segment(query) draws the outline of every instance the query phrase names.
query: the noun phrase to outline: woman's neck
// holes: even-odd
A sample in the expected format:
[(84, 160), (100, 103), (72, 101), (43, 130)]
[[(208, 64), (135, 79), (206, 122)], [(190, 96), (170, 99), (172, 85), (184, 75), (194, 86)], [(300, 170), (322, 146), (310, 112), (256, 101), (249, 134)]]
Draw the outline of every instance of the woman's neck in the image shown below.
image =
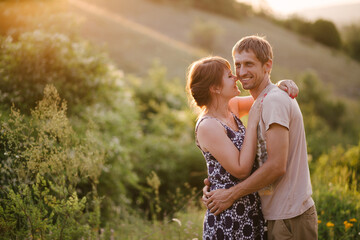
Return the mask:
[(216, 106), (212, 105), (207, 109), (206, 115), (210, 115), (210, 116), (222, 119), (225, 119), (229, 117), (231, 111), (230, 110), (228, 103), (226, 103), (221, 104), (217, 104)]

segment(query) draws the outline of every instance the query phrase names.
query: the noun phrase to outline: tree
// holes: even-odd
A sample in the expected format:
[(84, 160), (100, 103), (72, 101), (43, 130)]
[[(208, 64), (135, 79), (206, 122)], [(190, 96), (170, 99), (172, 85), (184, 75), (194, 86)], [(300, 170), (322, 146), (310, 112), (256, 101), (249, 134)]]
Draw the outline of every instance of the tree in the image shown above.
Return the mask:
[(310, 30), (312, 26), (312, 23), (301, 18), (301, 17), (295, 15), (291, 17), (283, 22), (283, 25), (287, 28), (291, 30), (299, 33), (303, 35), (310, 36), (311, 34), (311, 32), (309, 32), (309, 28)]
[(356, 25), (357, 24), (352, 24), (350, 25), (345, 27), (344, 30), (344, 46), (345, 50), (350, 56), (358, 61), (360, 61), (360, 24)]
[(204, 49), (209, 51), (213, 51), (215, 47), (217, 42), (217, 38), (220, 34), (221, 29), (216, 24), (202, 20), (197, 20), (193, 25), (190, 33), (191, 41), (196, 45)]
[(338, 49), (341, 47), (341, 38), (339, 33), (336, 27), (333, 22), (327, 20), (319, 19), (312, 24), (312, 28), (311, 31), (313, 39), (325, 45), (333, 48)]

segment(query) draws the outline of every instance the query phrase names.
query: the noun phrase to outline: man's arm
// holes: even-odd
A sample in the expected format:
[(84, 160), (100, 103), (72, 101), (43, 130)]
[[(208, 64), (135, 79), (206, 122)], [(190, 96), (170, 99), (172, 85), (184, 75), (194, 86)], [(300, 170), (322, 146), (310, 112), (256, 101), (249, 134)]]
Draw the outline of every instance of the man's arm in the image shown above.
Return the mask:
[(266, 133), (266, 137), (268, 158), (266, 162), (249, 177), (244, 181), (229, 189), (220, 189), (206, 193), (207, 199), (203, 199), (210, 211), (216, 215), (220, 214), (223, 211), (228, 208), (238, 199), (246, 195), (257, 191), (269, 185), (285, 174), (287, 162), (289, 143), (289, 132), (287, 128), (275, 123), (270, 125), (270, 126)]

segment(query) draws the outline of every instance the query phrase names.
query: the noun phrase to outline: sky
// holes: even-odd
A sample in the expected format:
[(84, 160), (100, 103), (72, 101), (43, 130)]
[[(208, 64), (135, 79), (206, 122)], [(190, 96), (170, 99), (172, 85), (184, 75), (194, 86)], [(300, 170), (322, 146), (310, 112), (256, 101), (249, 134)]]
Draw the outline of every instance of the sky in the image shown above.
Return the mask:
[(290, 0), (239, 0), (237, 1), (242, 2), (251, 3), (255, 5), (255, 7), (264, 2), (268, 4), (275, 13), (283, 14), (284, 15), (291, 14), (297, 11), (310, 8), (324, 7), (338, 4), (351, 3), (359, 3), (360, 1), (360, 0), (298, 0), (294, 1)]

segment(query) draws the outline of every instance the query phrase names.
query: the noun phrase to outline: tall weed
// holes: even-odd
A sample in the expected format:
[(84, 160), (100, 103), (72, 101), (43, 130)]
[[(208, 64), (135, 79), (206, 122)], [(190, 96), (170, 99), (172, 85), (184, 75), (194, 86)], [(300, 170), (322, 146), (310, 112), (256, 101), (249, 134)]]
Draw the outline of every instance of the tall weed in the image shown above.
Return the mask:
[[(66, 102), (61, 101), (55, 87), (48, 85), (44, 91), (44, 97), (31, 112), (31, 116), (22, 115), (19, 110), (12, 109), (10, 117), (1, 123), (0, 138), (1, 175), (0, 182), (1, 187), (0, 196), (0, 227), (1, 235), (6, 238), (50, 238), (61, 239), (78, 238), (82, 236), (96, 237), (99, 224), (100, 213), (99, 209), (100, 199), (97, 193), (98, 180), (104, 160), (104, 153), (91, 136), (91, 129), (86, 138), (79, 138), (73, 130), (66, 116)], [(81, 188), (85, 184), (90, 188)]]

